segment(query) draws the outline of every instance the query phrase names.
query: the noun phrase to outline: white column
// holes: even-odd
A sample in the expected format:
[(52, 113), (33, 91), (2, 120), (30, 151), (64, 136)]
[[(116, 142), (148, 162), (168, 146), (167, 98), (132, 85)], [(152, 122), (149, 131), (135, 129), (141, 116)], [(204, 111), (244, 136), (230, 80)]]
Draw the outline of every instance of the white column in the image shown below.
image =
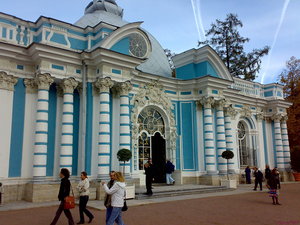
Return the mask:
[(282, 140), (283, 148), (284, 164), (286, 169), (290, 169), (290, 149), (288, 135), (287, 124), (286, 122), (288, 118), (287, 116), (284, 116), (281, 121), (281, 128)]
[(217, 112), (216, 115), (217, 116), (216, 121), (217, 128), (216, 133), (217, 143), (218, 169), (220, 174), (226, 174), (227, 172), (227, 160), (223, 158), (222, 157), (222, 153), (227, 150), (226, 149), (225, 127), (224, 118), (224, 108), (226, 101), (225, 99), (221, 99), (216, 101), (215, 104)]
[[(129, 92), (132, 88), (132, 84), (128, 81), (121, 83), (118, 84), (118, 88), (120, 95), (120, 129), (119, 144), (119, 148), (121, 149), (123, 148), (131, 150), (131, 145), (130, 138), (131, 140), (130, 133), (130, 114), (129, 109), (130, 111), (129, 104)], [(130, 161), (127, 161), (125, 165), (125, 174), (128, 175), (130, 174)], [(119, 162), (121, 163), (119, 164), (123, 166), (123, 162)]]
[(280, 121), (282, 117), (282, 115), (280, 114), (276, 114), (272, 116), (273, 121), (274, 119), (274, 124), (275, 142), (275, 149), (277, 162), (277, 166), (279, 170), (284, 170), (284, 162), (283, 145), (281, 131)]
[(33, 178), (43, 177), (47, 176), (46, 175), (47, 154), (48, 136), (48, 118), (49, 96), (49, 89), (54, 80), (49, 74), (40, 74), (36, 76), (35, 80), (37, 84), (38, 88), (38, 96), (37, 105), (36, 118), (35, 141), (34, 148), (33, 171)]
[(235, 109), (231, 106), (225, 108), (225, 115), (224, 119), (225, 123), (225, 130), (226, 146), (226, 150), (231, 151), (234, 153), (234, 158), (229, 160), (228, 161), (228, 167), (229, 173), (235, 173), (235, 169), (236, 171), (238, 168), (238, 161), (237, 157), (238, 157), (237, 151), (237, 147), (234, 144), (234, 133), (232, 129), (232, 120), (234, 120), (237, 113)]
[(207, 174), (217, 174), (216, 157), (216, 152), (214, 136), (213, 125), (213, 121), (212, 110), (211, 108), (214, 103), (214, 98), (212, 97), (203, 97), (200, 101), (203, 107), (204, 113), (204, 143), (205, 161), (205, 165)]
[(109, 176), (111, 157), (111, 130), (110, 126), (111, 122), (110, 113), (110, 90), (113, 86), (114, 82), (108, 77), (104, 78), (98, 78), (96, 82), (95, 81), (95, 86), (99, 89), (100, 95), (99, 120), (99, 130), (98, 153), (98, 173), (97, 175), (99, 179), (105, 179)]
[(63, 91), (63, 104), (62, 127), (61, 139), (60, 158), (60, 168), (67, 168), (70, 172), (71, 175), (72, 173), (73, 151), (73, 117), (74, 109), (73, 105), (74, 101), (74, 89), (77, 87), (78, 83), (74, 78), (66, 78), (68, 79), (63, 79), (61, 84), (60, 85)]
[(257, 155), (259, 156), (258, 159), (258, 167), (261, 168), (265, 168), (266, 164), (266, 158), (267, 156), (265, 154), (264, 144), (263, 127), (262, 120), (264, 119), (264, 115), (261, 113), (256, 115), (257, 117), (257, 128), (258, 134), (256, 135), (256, 139), (258, 143), (257, 144)]
[(8, 178), (9, 169), (11, 136), (12, 121), (13, 105), (14, 85), (18, 82), (17, 78), (11, 75), (7, 75), (7, 73), (1, 71), (0, 74), (0, 141), (1, 145), (0, 150), (0, 163), (1, 167), (0, 172), (0, 178)]

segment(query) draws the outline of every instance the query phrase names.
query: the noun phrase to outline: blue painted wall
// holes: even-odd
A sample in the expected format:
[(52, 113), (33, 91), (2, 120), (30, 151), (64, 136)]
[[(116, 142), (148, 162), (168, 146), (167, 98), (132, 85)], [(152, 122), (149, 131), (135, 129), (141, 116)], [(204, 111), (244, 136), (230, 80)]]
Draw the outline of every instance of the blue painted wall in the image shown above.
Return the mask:
[(207, 61), (196, 64), (194, 63), (193, 63), (177, 68), (176, 69), (176, 77), (182, 79), (191, 79), (199, 77), (204, 77), (202, 76), (210, 75), (214, 77), (220, 77), (217, 73), (213, 66)]
[(66, 45), (67, 45), (67, 42), (65, 36), (61, 34), (55, 33), (54, 33), (50, 40), (50, 41), (61, 44)]
[(74, 103), (73, 108), (74, 106), (73, 121), (73, 150), (72, 169), (72, 175), (78, 175), (78, 156), (79, 138), (79, 130), (80, 112), (80, 96), (77, 89), (75, 89), (74, 94)]
[(85, 149), (85, 170), (90, 176), (91, 172), (91, 168), (92, 150), (92, 141), (93, 117), (93, 106), (92, 83), (87, 83), (87, 94), (86, 99), (87, 97), (86, 106), (86, 130)]
[(127, 55), (129, 55), (129, 38), (127, 37), (121, 40), (111, 47), (111, 50), (114, 51)]
[(48, 142), (47, 147), (48, 151), (47, 152), (47, 159), (46, 176), (53, 176), (54, 163), (55, 151), (55, 146), (56, 126), (56, 121), (57, 101), (57, 93), (56, 86), (57, 85), (53, 84), (50, 86), (49, 93), (49, 106), (48, 125)]
[(196, 156), (196, 148), (195, 150), (196, 144), (195, 145), (196, 138), (194, 132), (194, 127), (196, 124), (195, 119), (193, 115), (194, 111), (194, 103), (192, 102), (181, 102), (181, 119), (182, 123), (181, 126), (182, 130), (181, 131), (182, 138), (183, 166), (183, 170), (196, 170), (195, 166), (196, 160), (195, 162)]
[(23, 79), (19, 79), (17, 84), (15, 85), (15, 89), (13, 99), (13, 111), (12, 122), (11, 139), (10, 148), (9, 171), (9, 177), (20, 177), (21, 175), (22, 162), (23, 140), (24, 127), (25, 105), (25, 87), (23, 81)]

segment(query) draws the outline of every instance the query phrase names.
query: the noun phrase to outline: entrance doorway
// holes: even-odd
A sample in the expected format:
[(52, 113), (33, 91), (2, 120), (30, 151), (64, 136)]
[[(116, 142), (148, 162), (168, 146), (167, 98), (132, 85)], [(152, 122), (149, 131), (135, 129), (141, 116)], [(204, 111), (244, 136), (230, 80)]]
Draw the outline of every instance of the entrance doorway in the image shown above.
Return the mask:
[(160, 112), (153, 107), (150, 106), (143, 109), (138, 117), (139, 129), (139, 170), (144, 170), (144, 165), (147, 161), (149, 157), (152, 158), (153, 165), (154, 169), (154, 183), (162, 183), (166, 181), (165, 174), (166, 152), (165, 125), (164, 121)]
[(152, 147), (151, 145), (152, 156), (152, 160), (154, 167), (155, 172), (154, 175), (154, 182), (157, 183), (165, 183), (166, 181), (166, 171), (165, 167), (166, 161), (166, 143), (165, 139), (161, 136), (159, 132), (158, 132), (153, 136), (151, 137)]

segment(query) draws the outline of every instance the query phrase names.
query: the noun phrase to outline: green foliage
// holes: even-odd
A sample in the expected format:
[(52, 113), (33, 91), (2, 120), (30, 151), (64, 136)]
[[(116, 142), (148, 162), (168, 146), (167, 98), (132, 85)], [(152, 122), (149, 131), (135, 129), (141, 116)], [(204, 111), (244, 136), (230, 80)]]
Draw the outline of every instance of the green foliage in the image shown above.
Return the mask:
[(234, 153), (232, 151), (226, 150), (227, 151), (223, 151), (222, 154), (222, 158), (224, 158), (228, 160), (233, 158), (234, 157)]
[(289, 142), (292, 150), (294, 150), (294, 146), (299, 145), (300, 141), (300, 134), (299, 136), (300, 130), (300, 60), (295, 57), (291, 57), (286, 63), (286, 67), (279, 76), (279, 83), (283, 85), (284, 96), (288, 101), (292, 103), (292, 106), (287, 110), (288, 118), (287, 123), (289, 138)]
[(256, 75), (259, 71), (261, 66), (261, 59), (263, 56), (268, 54), (270, 48), (267, 46), (261, 49), (255, 49), (248, 53), (244, 52), (244, 44), (249, 42), (250, 38), (245, 38), (241, 36), (238, 30), (239, 27), (243, 27), (241, 20), (239, 20), (237, 15), (233, 14), (228, 14), (224, 22), (217, 19), (216, 22), (211, 24), (211, 28), (207, 31), (206, 36), (211, 36), (210, 40), (199, 42), (199, 45), (204, 44), (210, 44), (214, 48), (225, 64), (229, 71), (233, 76), (245, 79), (251, 81), (255, 79)]
[(123, 162), (128, 161), (132, 158), (132, 152), (128, 149), (122, 148), (124, 149), (120, 149), (117, 153), (117, 157), (119, 161), (125, 161)]

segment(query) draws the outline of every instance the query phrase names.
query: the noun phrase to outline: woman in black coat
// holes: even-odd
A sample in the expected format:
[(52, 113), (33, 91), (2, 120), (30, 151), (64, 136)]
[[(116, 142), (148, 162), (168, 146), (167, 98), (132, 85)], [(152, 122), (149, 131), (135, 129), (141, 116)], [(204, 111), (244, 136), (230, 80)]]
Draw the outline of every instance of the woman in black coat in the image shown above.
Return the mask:
[(278, 173), (276, 169), (273, 169), (271, 173), (269, 180), (268, 178), (267, 187), (271, 190), (267, 193), (271, 194), (268, 196), (272, 197), (273, 203), (273, 205), (280, 205), (279, 201), (278, 200), (278, 190), (276, 189), (280, 189), (280, 183)]
[(61, 183), (60, 186), (58, 197), (59, 201), (61, 201), (61, 202), (54, 218), (51, 224), (51, 225), (55, 225), (57, 222), (63, 210), (64, 212), (64, 213), (68, 219), (68, 221), (69, 225), (74, 225), (74, 221), (72, 217), (72, 215), (69, 209), (64, 209), (64, 201), (67, 196), (69, 196), (70, 192), (70, 188), (71, 184), (69, 180), (70, 174), (69, 170), (65, 168), (62, 168), (60, 172)]

